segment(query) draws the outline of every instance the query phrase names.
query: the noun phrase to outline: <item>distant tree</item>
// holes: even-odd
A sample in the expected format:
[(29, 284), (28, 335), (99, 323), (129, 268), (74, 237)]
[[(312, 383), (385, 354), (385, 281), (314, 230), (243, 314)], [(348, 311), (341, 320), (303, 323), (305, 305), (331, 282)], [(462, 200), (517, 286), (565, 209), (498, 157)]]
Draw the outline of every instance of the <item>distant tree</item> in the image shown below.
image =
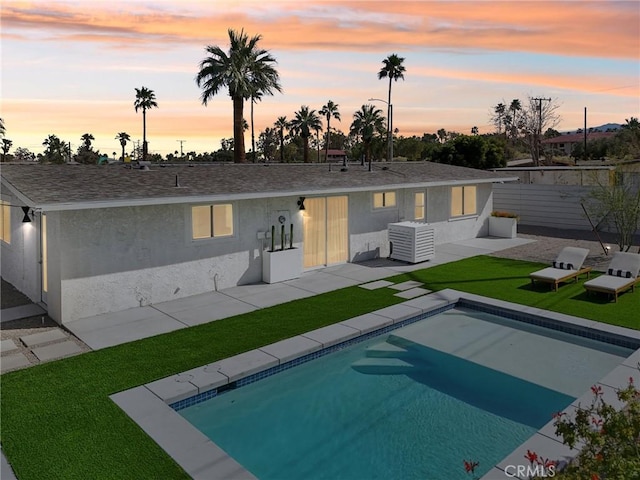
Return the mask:
[(439, 163), (444, 163), (472, 168), (481, 169), (499, 168), (506, 166), (503, 153), (504, 149), (500, 143), (492, 137), (460, 135), (459, 134), (432, 152), (432, 159)]
[(234, 138), (222, 138), (220, 142), (221, 144), (221, 149), (224, 151), (233, 151), (234, 142)]
[(404, 80), (404, 74), (406, 70), (403, 64), (405, 58), (400, 57), (396, 54), (392, 54), (382, 61), (383, 66), (378, 73), (378, 79), (388, 78), (389, 80), (387, 108), (387, 134), (388, 150), (387, 157), (388, 161), (392, 161), (392, 141), (391, 137), (393, 128), (391, 92), (392, 90), (392, 81), (396, 81), (400, 79)]
[(251, 104), (250, 105), (251, 134), (252, 142), (252, 160), (255, 164), (256, 159), (254, 125), (254, 106), (257, 101), (261, 101), (262, 97), (262, 93), (258, 91), (251, 93), (250, 100)]
[(3, 118), (0, 118), (0, 138), (2, 138), (5, 136), (6, 132), (5, 123)]
[(13, 157), (14, 161), (19, 162), (26, 162), (35, 161), (36, 157), (34, 154), (27, 149), (22, 147), (18, 147), (13, 153)]
[(2, 162), (5, 162), (6, 158), (6, 156), (11, 148), (11, 147), (13, 143), (10, 139), (2, 138)]
[(314, 131), (321, 129), (321, 122), (315, 110), (311, 109), (307, 106), (303, 105), (295, 114), (294, 118), (290, 123), (290, 129), (295, 135), (299, 135), (302, 139), (304, 148), (303, 153), (303, 158), (305, 163), (310, 163), (309, 152), (309, 139)]
[(94, 137), (91, 133), (86, 133), (81, 136), (82, 144), (87, 150), (91, 150), (92, 141), (96, 139)]
[(135, 87), (136, 94), (136, 98), (134, 103), (134, 107), (136, 112), (140, 109), (142, 110), (143, 118), (143, 136), (142, 159), (144, 161), (146, 160), (148, 152), (148, 144), (146, 138), (146, 113), (149, 109), (158, 107), (155, 97), (154, 91), (143, 86), (139, 89)]
[(411, 161), (422, 160), (422, 155), (425, 150), (425, 144), (418, 136), (406, 137), (400, 136), (397, 140), (395, 150), (395, 154), (400, 157), (404, 157)]
[(42, 157), (42, 161), (46, 163), (50, 163), (61, 164), (65, 162), (65, 158), (68, 150), (66, 143), (60, 140), (60, 138), (55, 135), (49, 135), (43, 142), (43, 144), (46, 148), (44, 152)]
[(277, 120), (274, 125), (278, 132), (279, 139), (280, 143), (280, 161), (284, 163), (284, 141), (285, 137), (284, 130), (289, 127), (289, 123), (287, 120), (286, 116), (280, 116)]
[(278, 135), (276, 129), (267, 127), (264, 131), (259, 134), (258, 143), (258, 148), (262, 153), (263, 157), (266, 162), (273, 162), (275, 158), (276, 153), (278, 144)]
[(561, 134), (561, 133), (556, 130), (552, 128), (548, 128), (543, 135), (544, 138), (547, 139), (554, 138), (562, 135)]
[(550, 99), (541, 101), (532, 97), (528, 97), (528, 101), (522, 110), (521, 135), (521, 139), (528, 148), (535, 166), (539, 166), (540, 162), (542, 132), (550, 128), (552, 129), (557, 126), (561, 119), (557, 112), (559, 108), (557, 100)]
[(520, 99), (513, 99), (510, 105), (508, 110), (509, 114), (504, 116), (505, 132), (507, 136), (512, 139), (517, 139), (519, 131), (522, 127), (522, 118), (521, 114), (522, 110), (522, 105)]
[(259, 35), (249, 38), (242, 29), (239, 33), (229, 28), (228, 32), (230, 44), (228, 54), (219, 47), (210, 45), (205, 48), (208, 56), (200, 62), (200, 69), (196, 78), (197, 85), (203, 89), (201, 99), (204, 106), (221, 88), (226, 87), (233, 103), (234, 159), (236, 163), (246, 163), (246, 156), (244, 142), (243, 119), (244, 101), (259, 93), (265, 95), (272, 95), (274, 91), (280, 92), (279, 74), (273, 66), (276, 62), (275, 58), (267, 51), (258, 47), (258, 42), (263, 38)]
[(325, 162), (328, 158), (328, 152), (330, 140), (330, 121), (332, 117), (341, 122), (340, 114), (338, 109), (339, 105), (334, 103), (333, 101), (329, 100), (322, 108), (319, 113), (325, 117), (327, 121), (327, 127), (325, 145)]
[(350, 129), (350, 133), (360, 138), (363, 144), (364, 155), (367, 162), (371, 162), (371, 144), (375, 135), (384, 133), (386, 128), (385, 122), (381, 110), (372, 105), (368, 104), (362, 106), (360, 110), (355, 112), (353, 117), (353, 121)]
[(474, 135), (478, 135), (479, 131), (478, 127), (477, 126), (473, 126), (471, 130), (471, 134)]
[(125, 148), (128, 141), (130, 141), (130, 135), (125, 132), (121, 132), (116, 135), (115, 139), (119, 140), (120, 146), (121, 144), (122, 152), (121, 161), (124, 162), (125, 158)]
[(506, 106), (502, 103), (498, 103), (493, 109), (491, 117), (492, 122), (496, 127), (498, 135), (502, 133), (502, 127), (504, 123), (504, 117), (506, 110)]
[(82, 143), (78, 148), (78, 150), (75, 157), (75, 161), (79, 163), (86, 164), (97, 164), (99, 161), (99, 152), (93, 151), (92, 144), (93, 139), (94, 141), (94, 137), (91, 133), (86, 133), (81, 136)]
[(444, 128), (437, 130), (437, 137), (440, 142), (443, 143), (447, 140), (448, 136), (447, 132)]

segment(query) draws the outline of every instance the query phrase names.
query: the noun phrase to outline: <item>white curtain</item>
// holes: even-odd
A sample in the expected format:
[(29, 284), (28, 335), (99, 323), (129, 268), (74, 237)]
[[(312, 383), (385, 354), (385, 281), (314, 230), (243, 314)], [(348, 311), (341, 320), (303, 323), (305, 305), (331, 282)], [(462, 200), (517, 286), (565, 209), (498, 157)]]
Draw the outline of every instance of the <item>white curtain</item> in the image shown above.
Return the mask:
[(332, 264), (348, 261), (348, 196), (340, 196), (338, 197), (327, 197), (327, 264)]
[(307, 198), (305, 201), (304, 220), (303, 239), (304, 267), (306, 268), (324, 265), (326, 261), (326, 199), (322, 197), (318, 198)]

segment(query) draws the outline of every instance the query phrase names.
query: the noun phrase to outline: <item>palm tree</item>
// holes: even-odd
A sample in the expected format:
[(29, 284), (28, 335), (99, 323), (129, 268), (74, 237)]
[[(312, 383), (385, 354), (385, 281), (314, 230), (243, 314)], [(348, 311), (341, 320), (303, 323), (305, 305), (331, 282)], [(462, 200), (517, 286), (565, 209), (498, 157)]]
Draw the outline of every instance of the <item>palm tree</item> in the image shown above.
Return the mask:
[(205, 49), (209, 56), (202, 60), (199, 65), (200, 69), (196, 77), (196, 84), (203, 89), (201, 97), (202, 103), (206, 106), (208, 101), (223, 87), (227, 87), (233, 103), (234, 160), (237, 164), (246, 162), (243, 128), (243, 115), (244, 101), (254, 96), (258, 93), (272, 95), (274, 90), (280, 92), (279, 76), (273, 65), (277, 61), (265, 50), (259, 48), (257, 44), (262, 37), (258, 35), (249, 38), (242, 29), (239, 33), (229, 28), (228, 32), (230, 43), (228, 54), (217, 46), (207, 46)]
[(121, 132), (117, 134), (115, 138), (119, 141), (122, 148), (122, 160), (124, 163), (125, 153), (125, 148), (128, 141), (130, 141), (130, 135), (125, 132)]
[(279, 139), (280, 143), (280, 160), (283, 164), (284, 160), (284, 129), (289, 127), (289, 123), (287, 120), (286, 116), (280, 116), (277, 120), (274, 125), (278, 130)]
[(250, 117), (251, 115), (251, 126), (252, 148), (252, 160), (254, 164), (256, 160), (255, 140), (254, 127), (254, 105), (257, 101), (261, 101), (262, 97), (262, 93), (257, 91), (252, 94), (250, 98), (251, 102)]
[(334, 103), (333, 101), (329, 100), (322, 108), (319, 113), (322, 115), (324, 115), (327, 121), (327, 129), (325, 151), (325, 163), (328, 159), (328, 153), (330, 137), (330, 122), (331, 116), (341, 122), (340, 114), (338, 110), (339, 105)]
[(300, 136), (303, 140), (304, 146), (304, 151), (303, 158), (305, 163), (309, 163), (309, 138), (312, 134), (312, 132), (321, 129), (321, 122), (315, 110), (310, 110), (308, 106), (303, 105), (299, 111), (295, 113), (295, 118), (290, 123), (290, 128), (293, 133)]
[(513, 99), (509, 107), (509, 111), (511, 112), (511, 124), (510, 133), (512, 137), (516, 137), (519, 120), (518, 117), (518, 112), (521, 111), (522, 107), (521, 103), (519, 99)]
[(134, 107), (136, 112), (140, 109), (142, 109), (143, 117), (143, 161), (145, 161), (148, 153), (148, 147), (146, 139), (146, 111), (149, 109), (158, 107), (155, 97), (155, 92), (143, 86), (139, 89), (135, 87), (136, 95), (136, 99), (134, 103)]
[(6, 158), (6, 156), (11, 148), (13, 143), (10, 139), (2, 138), (2, 148), (1, 146), (2, 152), (2, 162), (5, 162)]
[(0, 137), (4, 137), (4, 136), (6, 132), (5, 123), (3, 118), (0, 118)]
[(385, 129), (385, 124), (382, 111), (371, 104), (363, 105), (359, 111), (355, 112), (350, 130), (350, 134), (360, 136), (364, 145), (365, 157), (367, 162), (371, 163), (371, 143), (374, 137), (375, 133), (384, 133)]
[(494, 107), (495, 117), (493, 118), (495, 118), (494, 122), (498, 128), (498, 135), (501, 134), (503, 119), (506, 110), (506, 106), (502, 103), (500, 103)]
[(404, 79), (405, 68), (402, 64), (405, 59), (396, 54), (392, 54), (382, 61), (383, 66), (378, 73), (378, 79), (389, 78), (387, 109), (387, 133), (388, 151), (387, 158), (389, 161), (393, 160), (392, 127), (393, 129), (391, 93), (392, 80)]
[(81, 139), (83, 143), (82, 147), (88, 151), (91, 149), (91, 144), (94, 139), (95, 139), (93, 135), (89, 133), (86, 133), (81, 136)]

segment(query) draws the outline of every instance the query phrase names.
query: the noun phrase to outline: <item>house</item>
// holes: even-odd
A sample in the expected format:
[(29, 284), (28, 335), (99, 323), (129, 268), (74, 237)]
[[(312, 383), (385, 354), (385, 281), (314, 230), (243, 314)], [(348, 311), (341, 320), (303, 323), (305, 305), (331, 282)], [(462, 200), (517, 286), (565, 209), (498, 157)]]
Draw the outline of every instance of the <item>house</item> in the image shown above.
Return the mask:
[(373, 170), (353, 164), (346, 168), (331, 168), (326, 164), (223, 164), (178, 166), (156, 165), (141, 170), (128, 165), (50, 165), (6, 164), (1, 168), (2, 277), (47, 309), (51, 318), (61, 323), (100, 314), (142, 306), (262, 280), (262, 253), (271, 246), (271, 226), (286, 226), (285, 240), (302, 249), (304, 269), (389, 256), (388, 223), (411, 220), (433, 224), (436, 244), (486, 235), (492, 204), (492, 183), (518, 180), (511, 175), (427, 162), (373, 164)]
[(326, 157), (325, 161), (330, 162), (342, 162), (346, 161), (347, 155), (345, 151), (340, 149), (328, 149), (326, 152)]
[[(574, 133), (570, 134), (565, 134), (555, 137), (541, 140), (545, 149), (549, 149), (553, 155), (571, 155), (572, 151), (576, 144), (584, 144), (584, 133)], [(617, 132), (605, 132), (595, 131), (587, 133), (587, 141), (614, 137)]]

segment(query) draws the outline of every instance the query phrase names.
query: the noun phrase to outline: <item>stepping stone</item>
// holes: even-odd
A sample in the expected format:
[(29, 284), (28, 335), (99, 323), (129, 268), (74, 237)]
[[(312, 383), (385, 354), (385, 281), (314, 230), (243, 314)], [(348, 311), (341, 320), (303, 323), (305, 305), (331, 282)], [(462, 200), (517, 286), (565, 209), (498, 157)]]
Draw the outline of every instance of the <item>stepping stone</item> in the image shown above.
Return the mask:
[(2, 340), (0, 343), (0, 353), (11, 352), (16, 350), (20, 350), (20, 347), (17, 345), (15, 343), (12, 339), (8, 339), (6, 340)]
[(410, 299), (414, 298), (427, 294), (432, 292), (429, 290), (417, 287), (418, 288), (413, 288), (403, 291), (393, 295), (403, 298), (408, 299)]
[(30, 361), (25, 355), (21, 353), (4, 356), (0, 359), (0, 372), (2, 372), (28, 366), (30, 365)]
[(407, 290), (424, 285), (420, 282), (414, 281), (406, 281), (390, 286), (389, 287), (389, 288), (401, 291)]
[(63, 331), (59, 329), (55, 329), (47, 331), (28, 335), (19, 338), (27, 347), (31, 347), (58, 340), (66, 339), (67, 337)]
[(381, 288), (393, 285), (393, 282), (391, 282), (384, 280), (380, 280), (372, 282), (371, 282), (364, 284), (359, 285), (360, 287), (365, 289), (372, 290)]
[(355, 362), (351, 365), (353, 369), (361, 373), (368, 374), (382, 375), (397, 374), (403, 374), (411, 372), (414, 368), (414, 366), (400, 359), (394, 358), (365, 358)]
[(376, 344), (369, 347), (365, 350), (367, 357), (374, 358), (396, 358), (403, 355), (408, 353), (407, 349), (385, 342), (381, 342), (383, 343)]
[(32, 348), (32, 351), (41, 362), (57, 359), (83, 352), (82, 351), (81, 347), (71, 340), (67, 340), (67, 341), (56, 343), (43, 347)]

